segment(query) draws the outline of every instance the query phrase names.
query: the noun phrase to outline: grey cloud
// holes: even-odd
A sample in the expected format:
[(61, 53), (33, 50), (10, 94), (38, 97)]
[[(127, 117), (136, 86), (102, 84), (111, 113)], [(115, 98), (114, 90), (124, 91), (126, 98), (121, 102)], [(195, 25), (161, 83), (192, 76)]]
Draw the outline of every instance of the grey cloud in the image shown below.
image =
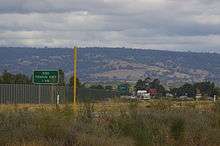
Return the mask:
[(71, 46), (75, 43), (86, 46), (114, 46), (157, 49), (182, 50), (214, 50), (220, 53), (220, 27), (220, 1), (214, 0), (210, 1), (206, 0), (187, 0), (183, 1), (175, 0), (38, 0), (0, 0), (0, 46), (45, 46), (62, 47)]
[(104, 0), (38, 0), (9, 0), (11, 1), (5, 0), (0, 0), (0, 13), (47, 13), (62, 13), (66, 12), (83, 11), (107, 11), (108, 9), (111, 10), (113, 6), (115, 8), (116, 8), (118, 3), (114, 3), (117, 5), (111, 5), (111, 3), (108, 3)]

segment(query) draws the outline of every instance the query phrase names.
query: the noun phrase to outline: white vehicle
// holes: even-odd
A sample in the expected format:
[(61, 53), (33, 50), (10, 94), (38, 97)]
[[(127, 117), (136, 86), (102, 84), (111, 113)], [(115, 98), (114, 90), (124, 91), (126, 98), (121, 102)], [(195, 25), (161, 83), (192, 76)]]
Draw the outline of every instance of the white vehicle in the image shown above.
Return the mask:
[(202, 98), (202, 95), (201, 94), (197, 94), (195, 98), (197, 99), (197, 100)]
[(138, 90), (137, 93), (138, 97), (140, 95), (147, 94), (147, 91), (145, 90)]
[(130, 99), (136, 99), (136, 97), (134, 96), (130, 96)]
[(138, 90), (137, 93), (137, 97), (141, 99), (148, 100), (152, 99), (151, 98), (150, 93), (149, 93), (145, 90)]
[(180, 95), (179, 100), (184, 101), (190, 101), (194, 99), (187, 96), (181, 96)]

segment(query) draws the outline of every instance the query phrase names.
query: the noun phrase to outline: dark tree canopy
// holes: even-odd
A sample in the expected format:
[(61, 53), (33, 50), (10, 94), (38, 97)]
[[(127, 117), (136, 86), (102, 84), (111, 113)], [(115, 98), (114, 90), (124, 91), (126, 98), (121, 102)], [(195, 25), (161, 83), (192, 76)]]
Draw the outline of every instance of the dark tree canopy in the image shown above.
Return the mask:
[(145, 82), (140, 79), (141, 80), (138, 80), (135, 86), (136, 92), (138, 90), (142, 90), (146, 89)]
[(214, 83), (213, 82), (205, 81), (206, 82), (202, 82), (191, 84), (187, 83), (182, 86), (178, 88), (175, 88), (171, 89), (171, 93), (175, 96), (178, 97), (182, 96), (195, 97), (197, 93), (198, 94), (201, 94), (203, 96), (210, 96), (212, 97), (218, 93), (217, 88), (216, 88)]
[(6, 71), (4, 71), (0, 77), (0, 84), (31, 84), (32, 82), (31, 78), (30, 78), (27, 76), (23, 74), (13, 74)]
[(59, 85), (64, 86), (66, 84), (65, 80), (65, 76), (64, 71), (60, 69), (59, 72)]
[(160, 80), (158, 79), (156, 79), (152, 80), (152, 79), (148, 77), (149, 78), (147, 78), (143, 80), (139, 79), (141, 80), (138, 80), (135, 86), (135, 89), (136, 91), (141, 90), (156, 89), (157, 93), (157, 96), (160, 97), (161, 97), (166, 95), (166, 91), (164, 87), (162, 87), (164, 86), (160, 84)]
[(105, 86), (105, 90), (107, 90), (112, 91), (113, 89), (114, 88), (110, 85), (106, 85), (108, 86)]
[(213, 82), (205, 81), (207, 82), (203, 82), (197, 83), (194, 85), (196, 89), (198, 89), (201, 93), (203, 96), (213, 96), (215, 93), (214, 94), (215, 90), (215, 84)]
[(89, 87), (92, 89), (106, 89), (101, 85), (93, 85)]

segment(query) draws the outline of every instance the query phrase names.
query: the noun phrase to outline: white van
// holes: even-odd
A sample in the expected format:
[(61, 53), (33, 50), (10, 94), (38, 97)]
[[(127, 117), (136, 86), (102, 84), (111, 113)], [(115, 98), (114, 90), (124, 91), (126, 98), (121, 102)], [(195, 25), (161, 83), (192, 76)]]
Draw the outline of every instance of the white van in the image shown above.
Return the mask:
[(145, 90), (138, 90), (137, 93), (137, 97), (141, 99), (148, 100), (152, 99), (151, 98), (150, 93), (149, 93)]

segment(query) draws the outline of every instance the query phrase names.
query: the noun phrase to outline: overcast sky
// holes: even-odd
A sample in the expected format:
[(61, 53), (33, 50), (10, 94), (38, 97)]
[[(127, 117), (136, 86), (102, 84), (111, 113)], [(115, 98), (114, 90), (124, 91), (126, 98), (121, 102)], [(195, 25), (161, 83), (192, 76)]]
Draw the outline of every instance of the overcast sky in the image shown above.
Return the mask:
[(0, 46), (12, 46), (49, 47), (71, 47), (75, 45), (80, 46), (98, 46), (140, 48), (185, 51), (220, 52), (220, 0), (0, 0)]

